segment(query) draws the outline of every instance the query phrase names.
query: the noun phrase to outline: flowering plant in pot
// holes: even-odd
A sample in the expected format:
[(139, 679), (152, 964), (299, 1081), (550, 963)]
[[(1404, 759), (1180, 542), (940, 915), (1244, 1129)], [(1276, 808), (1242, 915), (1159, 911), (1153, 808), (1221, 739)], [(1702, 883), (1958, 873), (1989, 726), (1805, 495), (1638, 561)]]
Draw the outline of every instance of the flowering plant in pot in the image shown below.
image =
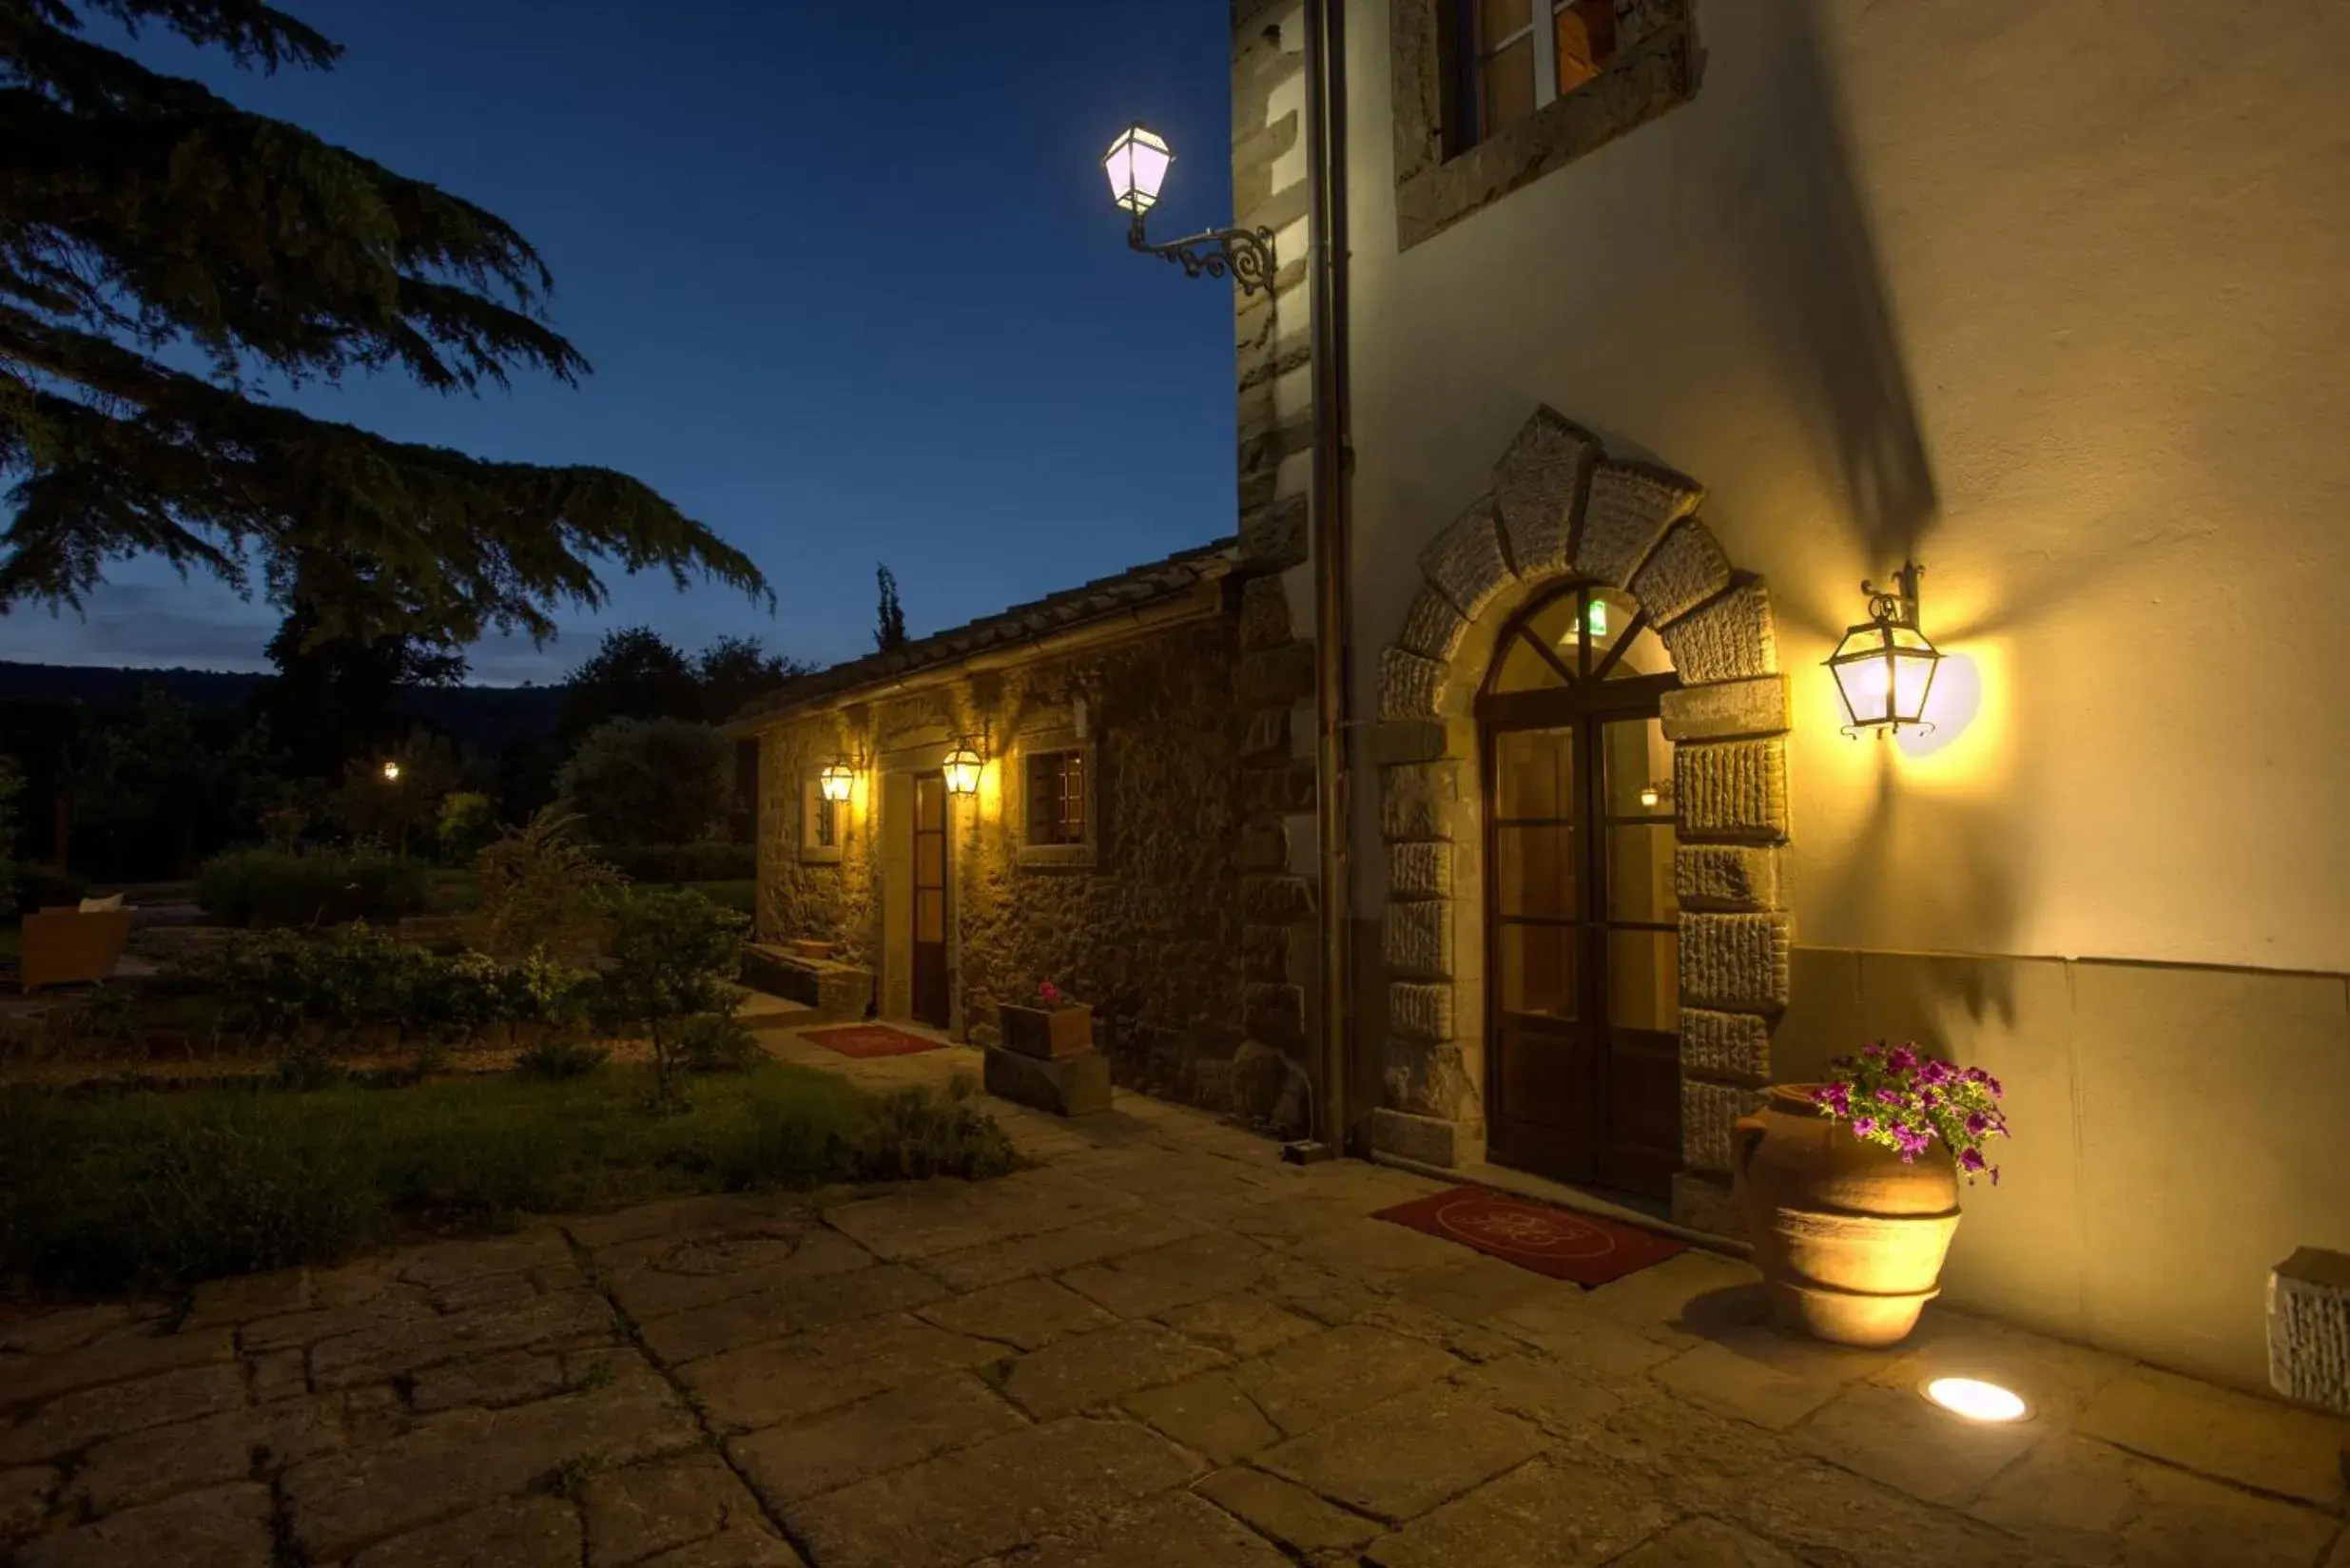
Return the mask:
[(1938, 1288), (1939, 1270), (1959, 1220), (1958, 1178), (1998, 1173), (1983, 1153), (1988, 1140), (2008, 1135), (2000, 1083), (1988, 1073), (1929, 1057), (1913, 1044), (1890, 1048), (1879, 1041), (1831, 1062), (1829, 1082), (1775, 1087), (1763, 1110), (1738, 1122), (1733, 1163), (1757, 1258), (1782, 1319), (1824, 1340), (1878, 1347), (1903, 1340)]
[(1950, 1152), (1971, 1186), (1981, 1173), (1998, 1185), (1999, 1169), (1989, 1164), (1982, 1148), (1991, 1138), (2010, 1135), (2000, 1104), (2005, 1090), (1998, 1080), (1979, 1067), (1961, 1068), (1922, 1055), (1913, 1044), (1889, 1049), (1879, 1042), (1864, 1046), (1859, 1055), (1831, 1060), (1832, 1081), (1810, 1089), (1811, 1102), (1850, 1126), (1852, 1135), (1895, 1152), (1904, 1164), (1914, 1164), (1937, 1138)]
[(1039, 981), (1033, 1002), (1026, 1005), (1006, 1003), (1000, 1005), (1003, 1044), (1007, 1049), (1032, 1056), (1054, 1059), (1082, 1055), (1092, 1049), (1091, 1008), (1070, 998), (1050, 979)]

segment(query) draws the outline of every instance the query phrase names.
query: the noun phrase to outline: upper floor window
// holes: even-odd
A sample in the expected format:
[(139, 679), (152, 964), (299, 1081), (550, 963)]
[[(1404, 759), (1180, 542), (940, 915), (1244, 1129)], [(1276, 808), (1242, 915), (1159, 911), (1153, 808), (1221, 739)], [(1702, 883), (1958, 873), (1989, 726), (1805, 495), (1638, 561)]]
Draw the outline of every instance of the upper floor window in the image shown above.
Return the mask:
[(1454, 113), (1449, 118), (1451, 152), (1456, 154), (1529, 118), (1545, 106), (1594, 79), (1614, 61), (1617, 49), (1616, 0), (1452, 0), (1453, 53), (1462, 73)]
[(1079, 749), (1068, 749), (1031, 753), (1026, 760), (1027, 843), (1034, 845), (1070, 845), (1086, 842), (1085, 754)]

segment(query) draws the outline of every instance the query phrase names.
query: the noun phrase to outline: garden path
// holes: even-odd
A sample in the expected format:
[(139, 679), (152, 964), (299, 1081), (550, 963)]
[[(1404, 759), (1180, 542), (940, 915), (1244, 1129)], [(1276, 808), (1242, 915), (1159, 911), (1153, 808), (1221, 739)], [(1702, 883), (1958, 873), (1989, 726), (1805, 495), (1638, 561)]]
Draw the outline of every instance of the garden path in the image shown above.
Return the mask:
[[(1747, 1266), (1694, 1251), (1589, 1293), (1368, 1216), (1439, 1184), (1356, 1162), (1286, 1168), (1271, 1145), (1198, 1113), (1123, 1094), (1113, 1113), (1072, 1124), (990, 1102), (1037, 1168), (996, 1182), (673, 1202), (325, 1269), (223, 1282), (199, 1289), (189, 1311), (106, 1305), (0, 1323), (0, 1538), (23, 1567), (619, 1568), (1273, 1568), (1301, 1561), (1401, 1568), (1843, 1564), (2156, 1564), (2348, 1568), (2340, 1423), (1985, 1322), (1937, 1310), (1900, 1352), (1853, 1353), (1781, 1338), (1763, 1325)], [(1995, 1375), (2032, 1400), (2035, 1419), (2005, 1429), (1960, 1426), (1911, 1391), (1939, 1367)], [(849, 1062), (776, 1029), (769, 1048), (875, 1086), (936, 1081), (977, 1061), (969, 1051)]]

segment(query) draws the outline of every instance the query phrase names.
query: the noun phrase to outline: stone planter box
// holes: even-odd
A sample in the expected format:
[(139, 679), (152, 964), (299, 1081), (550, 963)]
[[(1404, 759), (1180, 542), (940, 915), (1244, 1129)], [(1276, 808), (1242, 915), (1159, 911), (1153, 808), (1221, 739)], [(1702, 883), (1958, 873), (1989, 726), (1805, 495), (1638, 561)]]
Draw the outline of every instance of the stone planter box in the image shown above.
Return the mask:
[(1092, 1014), (1090, 1006), (1076, 1004), (1048, 1009), (1003, 1003), (999, 1007), (1003, 1049), (1039, 1060), (1062, 1060), (1093, 1051)]
[(1107, 1112), (1111, 1105), (1112, 1088), (1108, 1059), (1090, 1048), (1077, 1055), (1057, 1058), (1039, 1058), (991, 1046), (983, 1055), (983, 1086), (988, 1094), (1067, 1118)]

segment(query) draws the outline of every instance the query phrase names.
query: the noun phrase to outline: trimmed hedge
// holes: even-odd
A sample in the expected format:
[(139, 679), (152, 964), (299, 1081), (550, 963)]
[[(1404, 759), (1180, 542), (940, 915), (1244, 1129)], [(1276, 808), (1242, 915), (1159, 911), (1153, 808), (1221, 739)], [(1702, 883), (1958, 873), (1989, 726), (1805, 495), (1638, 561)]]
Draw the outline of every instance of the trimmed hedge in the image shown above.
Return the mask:
[(337, 923), (356, 919), (387, 920), (428, 911), (432, 885), (427, 868), (380, 855), (325, 851), (305, 853), (255, 849), (225, 853), (204, 863), (197, 881), (198, 902), (216, 919), (235, 926), (301, 926)]

